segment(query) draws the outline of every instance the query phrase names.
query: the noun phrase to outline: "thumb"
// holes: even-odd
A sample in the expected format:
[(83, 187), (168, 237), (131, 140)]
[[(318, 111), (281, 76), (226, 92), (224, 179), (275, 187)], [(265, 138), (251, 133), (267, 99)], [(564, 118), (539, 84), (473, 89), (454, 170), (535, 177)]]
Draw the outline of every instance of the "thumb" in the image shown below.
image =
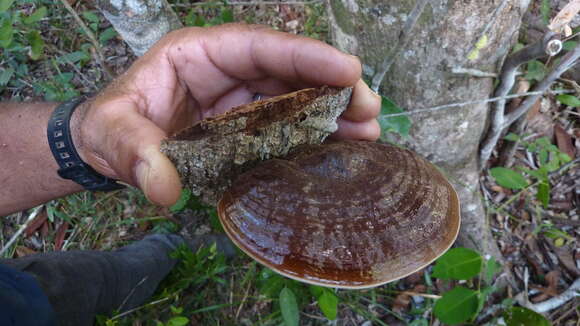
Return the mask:
[(169, 159), (159, 151), (159, 143), (147, 146), (139, 145), (136, 149), (139, 157), (135, 165), (134, 171), (136, 182), (149, 200), (155, 203), (165, 206), (169, 206), (175, 203), (179, 199), (181, 191), (181, 183), (177, 171)]
[(109, 176), (137, 186), (141, 189), (149, 200), (157, 204), (168, 206), (173, 204), (179, 199), (181, 191), (181, 185), (179, 176), (173, 164), (165, 155), (160, 152), (160, 143), (166, 136), (165, 132), (150, 120), (140, 114), (127, 103), (123, 103), (125, 107), (118, 107), (114, 110), (106, 110), (109, 114), (103, 114), (95, 121), (99, 121), (100, 128), (94, 128), (93, 137), (88, 142), (97, 154), (88, 156), (88, 163), (99, 172)]

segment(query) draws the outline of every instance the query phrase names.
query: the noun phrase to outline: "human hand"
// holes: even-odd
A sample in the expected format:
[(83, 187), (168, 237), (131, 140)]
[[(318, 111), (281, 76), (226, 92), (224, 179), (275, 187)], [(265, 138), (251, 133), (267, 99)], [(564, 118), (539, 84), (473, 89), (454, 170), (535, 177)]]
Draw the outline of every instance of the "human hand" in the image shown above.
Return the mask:
[(311, 39), (274, 31), (268, 28), (236, 24), (231, 24), (212, 28), (185, 28), (168, 34), (93, 100), (78, 108), (73, 118), (73, 137), (81, 158), (101, 174), (140, 187), (151, 201), (166, 206), (175, 203), (179, 197), (181, 188), (179, 177), (172, 163), (159, 150), (161, 141), (169, 135), (201, 119), (222, 113), (233, 107), (251, 102), (255, 94), (273, 96), (312, 86), (327, 85), (340, 87), (355, 86), (349, 107), (339, 120), (335, 138), (376, 140), (381, 132), (376, 119), (380, 109), (380, 97), (371, 91), (361, 79), (361, 65), (357, 58), (343, 53), (324, 43)]

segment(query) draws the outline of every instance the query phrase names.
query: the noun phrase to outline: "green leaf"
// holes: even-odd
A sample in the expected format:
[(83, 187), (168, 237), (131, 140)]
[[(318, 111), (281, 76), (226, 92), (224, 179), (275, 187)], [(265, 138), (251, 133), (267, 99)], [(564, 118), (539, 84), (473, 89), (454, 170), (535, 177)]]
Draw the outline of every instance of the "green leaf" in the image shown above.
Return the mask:
[(486, 284), (491, 284), (492, 281), (494, 276), (501, 270), (501, 264), (499, 264), (493, 256), (488, 260), (486, 261), (484, 279)]
[(513, 307), (504, 313), (504, 319), (507, 326), (523, 326), (521, 325), (530, 326), (551, 326), (551, 323), (543, 316), (529, 309), (521, 307)]
[(29, 55), (32, 60), (38, 60), (42, 54), (43, 52), (44, 46), (45, 44), (39, 32), (40, 31), (35, 30), (28, 33), (28, 41), (30, 45), (30, 50)]
[(580, 99), (577, 97), (572, 95), (566, 94), (561, 94), (557, 96), (556, 95), (556, 99), (563, 104), (564, 104), (571, 107), (580, 107)]
[(0, 47), (6, 48), (9, 47), (13, 40), (13, 30), (12, 23), (10, 19), (5, 19), (0, 27)]
[(323, 313), (327, 319), (332, 320), (336, 319), (337, 313), (338, 299), (334, 293), (327, 289), (325, 289), (322, 294), (318, 299), (318, 304)]
[(522, 167), (518, 167), (518, 169), (538, 179), (543, 179), (547, 178), (547, 173), (544, 173), (545, 170), (533, 170), (526, 168)]
[(527, 186), (528, 184), (527, 180), (519, 173), (513, 170), (507, 168), (501, 167), (495, 167), (490, 170), (491, 174), (499, 185), (511, 189), (521, 189)]
[(549, 24), (550, 20), (551, 9), (550, 6), (550, 0), (542, 0), (540, 10), (541, 15), (543, 23), (547, 26)]
[(518, 141), (522, 138), (518, 135), (513, 133), (511, 133), (507, 134), (504, 138), (505, 140), (514, 141)]
[(0, 13), (3, 12), (7, 11), (14, 2), (16, 0), (0, 0)]
[(432, 276), (438, 278), (448, 280), (448, 279), (463, 280), (467, 280), (478, 275), (482, 268), (483, 261), (480, 254), (473, 250), (465, 248), (455, 248), (448, 251), (442, 256), (438, 258), (434, 267)]
[(229, 23), (234, 21), (233, 11), (229, 8), (224, 8), (223, 10), (222, 8), (221, 16), (223, 23)]
[(90, 57), (86, 52), (82, 51), (76, 51), (61, 56), (56, 59), (57, 63), (59, 64), (76, 63), (80, 61), (86, 61), (90, 60)]
[(479, 313), (480, 313), (484, 306), (488, 296), (496, 290), (494, 286), (489, 286), (484, 288), (483, 288), (478, 296), (478, 307), (476, 312), (473, 316), (474, 319)]
[(186, 317), (181, 316), (177, 316), (172, 318), (166, 323), (166, 326), (183, 326), (188, 325), (189, 321), (190, 320)]
[(532, 80), (541, 81), (544, 77), (546, 73), (546, 68), (543, 63), (537, 60), (533, 60), (528, 62), (527, 67), (527, 72), (525, 76), (526, 80)]
[(186, 206), (192, 195), (191, 191), (189, 189), (185, 188), (182, 191), (178, 200), (174, 205), (170, 207), (170, 211), (174, 213), (177, 212), (184, 210)]
[(314, 285), (310, 285), (309, 288), (309, 290), (313, 297), (317, 299), (322, 295), (325, 289), (324, 287)]
[(15, 70), (11, 67), (7, 67), (9, 68), (3, 69), (1, 70), (0, 75), (0, 86), (6, 86), (14, 74)]
[(434, 309), (435, 316), (442, 322), (451, 325), (462, 323), (472, 318), (477, 313), (478, 305), (479, 305), (478, 292), (459, 286), (458, 286), (453, 289), (445, 293), (441, 299), (437, 300)]
[(33, 24), (39, 21), (47, 15), (47, 8), (43, 6), (43, 7), (38, 8), (35, 12), (30, 15), (23, 20), (24, 24), (29, 25)]
[(100, 21), (99, 17), (93, 12), (91, 11), (84, 11), (82, 14), (83, 17), (91, 23), (99, 23)]
[(183, 313), (183, 307), (176, 307), (172, 305), (170, 307), (171, 312), (175, 315), (179, 315)]
[(566, 51), (570, 51), (574, 49), (578, 44), (578, 42), (576, 41), (567, 41), (563, 43), (563, 50)]
[(298, 307), (295, 295), (289, 288), (285, 287), (280, 293), (280, 307), (283, 319), (286, 326), (299, 326), (299, 314)]
[(103, 44), (110, 40), (114, 38), (118, 35), (116, 31), (113, 27), (109, 27), (99, 34), (99, 41), (102, 45)]
[(381, 114), (378, 118), (379, 123), (381, 128), (382, 139), (387, 132), (393, 132), (405, 137), (408, 136), (411, 123), (410, 119), (406, 116), (388, 117), (383, 117), (385, 115), (404, 112), (404, 110), (396, 105), (396, 104), (386, 97), (381, 95)]

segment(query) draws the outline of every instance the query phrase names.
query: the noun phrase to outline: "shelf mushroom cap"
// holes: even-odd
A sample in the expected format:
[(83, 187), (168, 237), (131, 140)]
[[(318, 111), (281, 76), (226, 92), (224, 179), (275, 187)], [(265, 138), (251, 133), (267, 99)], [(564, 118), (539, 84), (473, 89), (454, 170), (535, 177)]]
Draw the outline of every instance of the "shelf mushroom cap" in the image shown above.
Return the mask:
[(457, 238), (460, 222), (460, 212), (458, 196), (451, 185), (436, 167), (411, 151), (390, 145), (361, 141), (345, 141), (319, 145), (306, 145), (298, 148), (285, 158), (271, 159), (240, 175), (222, 197), (218, 204), (219, 217), (227, 234), (243, 251), (266, 266), (288, 277), (312, 284), (330, 287), (356, 289), (373, 287), (399, 279), (425, 267), (445, 252)]

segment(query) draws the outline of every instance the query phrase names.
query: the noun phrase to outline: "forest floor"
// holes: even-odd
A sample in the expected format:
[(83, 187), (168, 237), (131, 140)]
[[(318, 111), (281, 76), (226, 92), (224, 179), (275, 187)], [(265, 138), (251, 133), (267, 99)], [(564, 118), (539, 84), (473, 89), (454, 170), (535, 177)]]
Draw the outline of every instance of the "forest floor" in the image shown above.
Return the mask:
[[(498, 323), (504, 309), (518, 303), (535, 305), (558, 296), (580, 278), (580, 170), (579, 166), (580, 146), (579, 104), (564, 103), (552, 95), (545, 95), (527, 116), (527, 128), (516, 137), (520, 142), (512, 154), (502, 149), (512, 141), (504, 140), (482, 176), (482, 191), (495, 237), (515, 282), (504, 291), (493, 293), (473, 324)], [(295, 294), (300, 311), (300, 325), (440, 325), (432, 312), (437, 297), (455, 284), (431, 278), (432, 266), (399, 281), (370, 290), (357, 291), (333, 290), (338, 307), (336, 320), (329, 320), (316, 301), (316, 289), (277, 275), (242, 254), (232, 259), (226, 259), (208, 247), (193, 255), (181, 255), (185, 262), (164, 282), (150, 302), (129, 313), (103, 317), (98, 323), (103, 325), (281, 325), (283, 320), (279, 302), (281, 288), (289, 288)], [(1, 13), (3, 19), (12, 14), (16, 32), (14, 39), (23, 45), (0, 50), (0, 101), (61, 101), (83, 94), (94, 93), (126, 69), (136, 58), (99, 12), (88, 2), (69, 0), (75, 11), (91, 33), (79, 27), (77, 20), (61, 4), (46, 0), (24, 0), (15, 2), (11, 12)], [(3, 254), (2, 258), (15, 258), (42, 252), (73, 250), (111, 250), (156, 232), (177, 232), (186, 236), (222, 232), (213, 209), (196, 205), (172, 210), (151, 205), (136, 188), (107, 193), (81, 193), (47, 203), (39, 208), (21, 212), (0, 219), (0, 249), (21, 229), (25, 229)], [(178, 0), (171, 2), (186, 26), (209, 26), (231, 21), (266, 24), (280, 30), (330, 41), (324, 1), (293, 2), (286, 4), (252, 4), (213, 2), (206, 3)], [(500, 166), (540, 171), (544, 166), (548, 177), (525, 173), (525, 186), (515, 189), (500, 185), (489, 169)], [(543, 315), (554, 325), (580, 326), (580, 301), (576, 298), (559, 305)], [(538, 62), (526, 66), (518, 86), (526, 87), (540, 79), (549, 63)], [(43, 6), (49, 10), (36, 20), (22, 20)], [(554, 87), (572, 89), (578, 85), (563, 78)], [(521, 44), (533, 33), (531, 25), (523, 25)], [(542, 1), (535, 1), (531, 10), (539, 14)], [(556, 163), (552, 163), (555, 156), (562, 158)], [(90, 41), (89, 34), (94, 34), (95, 42)], [(461, 283), (471, 286), (471, 281)]]

